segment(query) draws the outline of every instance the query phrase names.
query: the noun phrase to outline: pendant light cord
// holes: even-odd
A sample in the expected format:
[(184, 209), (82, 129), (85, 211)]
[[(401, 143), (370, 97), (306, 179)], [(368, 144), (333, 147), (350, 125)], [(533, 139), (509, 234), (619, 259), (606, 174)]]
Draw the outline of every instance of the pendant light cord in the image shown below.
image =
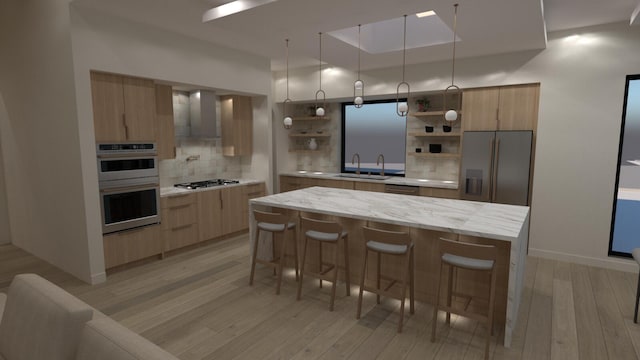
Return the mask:
[(322, 32), (319, 32), (319, 90), (322, 90)]
[(406, 27), (407, 15), (404, 15), (404, 30), (403, 49), (403, 59), (402, 78), (402, 82), (405, 82), (405, 77), (406, 49)]
[(359, 24), (358, 27), (358, 79), (360, 79), (360, 73), (361, 55), (361, 24)]
[(456, 45), (457, 25), (457, 13), (458, 5), (460, 5), (456, 3), (455, 5), (454, 3), (454, 26), (453, 45), (453, 49), (452, 70), (452, 78), (451, 85), (454, 85), (455, 64)]
[(289, 39), (286, 39), (286, 99), (289, 99)]

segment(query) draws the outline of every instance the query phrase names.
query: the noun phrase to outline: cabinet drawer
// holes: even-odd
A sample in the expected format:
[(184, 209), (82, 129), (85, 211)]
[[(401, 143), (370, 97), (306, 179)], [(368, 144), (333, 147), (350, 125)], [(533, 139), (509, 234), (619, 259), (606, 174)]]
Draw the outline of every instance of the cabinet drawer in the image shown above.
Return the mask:
[(164, 210), (164, 208), (170, 208), (179, 206), (183, 206), (189, 204), (196, 204), (196, 193), (190, 193), (188, 194), (183, 194), (164, 197), (161, 197), (161, 206)]
[(265, 184), (263, 183), (258, 183), (260, 184), (255, 184), (247, 185), (244, 187), (244, 191), (247, 198), (250, 199), (264, 196), (265, 194)]
[(447, 189), (437, 188), (421, 187), (420, 190), (419, 195), (422, 196), (441, 198), (455, 199), (459, 199), (459, 191), (456, 189)]
[(160, 225), (152, 225), (136, 229), (103, 236), (103, 240), (105, 263), (105, 268), (110, 268), (152, 256), (161, 254), (163, 250), (162, 240), (160, 237)]
[(194, 244), (198, 242), (198, 224), (192, 224), (184, 226), (168, 229), (163, 231), (163, 238), (165, 247), (165, 251), (168, 251), (180, 248), (186, 246)]
[(179, 228), (188, 225), (197, 223), (197, 216), (198, 218), (197, 208), (196, 204), (185, 204), (183, 205), (178, 205), (163, 209), (162, 210), (162, 228), (163, 230)]

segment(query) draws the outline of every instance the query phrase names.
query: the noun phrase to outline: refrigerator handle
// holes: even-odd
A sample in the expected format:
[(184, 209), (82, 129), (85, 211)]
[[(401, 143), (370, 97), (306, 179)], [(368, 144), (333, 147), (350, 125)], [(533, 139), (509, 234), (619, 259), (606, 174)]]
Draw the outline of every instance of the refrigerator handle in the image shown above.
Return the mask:
[(488, 153), (492, 155), (489, 158), (489, 177), (488, 175), (489, 180), (488, 193), (486, 199), (486, 201), (491, 201), (493, 197), (492, 194), (493, 188), (493, 184), (495, 180), (493, 177), (494, 157), (495, 138), (492, 138), (489, 145), (490, 148)]
[(492, 171), (493, 171), (492, 178), (493, 179), (492, 184), (493, 188), (491, 192), (491, 197), (492, 197), (491, 201), (494, 202), (496, 201), (498, 188), (498, 177), (499, 157), (500, 140), (499, 138), (494, 141), (496, 141), (495, 152), (494, 154), (495, 158), (494, 165)]

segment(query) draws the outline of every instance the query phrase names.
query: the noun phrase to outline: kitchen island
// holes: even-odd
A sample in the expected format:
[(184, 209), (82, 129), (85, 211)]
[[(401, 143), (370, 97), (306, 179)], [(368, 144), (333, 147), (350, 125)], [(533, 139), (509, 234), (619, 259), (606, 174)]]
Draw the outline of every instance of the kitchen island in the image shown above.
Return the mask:
[[(363, 241), (360, 228), (364, 225), (389, 229), (409, 231), (415, 243), (416, 266), (415, 271), (416, 299), (434, 304), (436, 266), (438, 262), (434, 247), (440, 237), (493, 245), (497, 246), (500, 256), (496, 265), (498, 273), (496, 307), (496, 324), (504, 324), (504, 345), (508, 348), (515, 327), (522, 290), (528, 239), (529, 207), (373, 192), (330, 188), (313, 187), (256, 198), (250, 200), (250, 210), (268, 208), (290, 212), (293, 220), (301, 215), (333, 218), (340, 222), (350, 235), (349, 253), (352, 279), (359, 279), (363, 253)], [(457, 278), (458, 288), (473, 295), (482, 295), (487, 292), (488, 280), (481, 276), (460, 271)], [(271, 242), (261, 237), (258, 257), (268, 259), (271, 255)], [(382, 271), (394, 273), (402, 266), (389, 261), (390, 265)], [(254, 239), (255, 223), (250, 213), (250, 242)]]

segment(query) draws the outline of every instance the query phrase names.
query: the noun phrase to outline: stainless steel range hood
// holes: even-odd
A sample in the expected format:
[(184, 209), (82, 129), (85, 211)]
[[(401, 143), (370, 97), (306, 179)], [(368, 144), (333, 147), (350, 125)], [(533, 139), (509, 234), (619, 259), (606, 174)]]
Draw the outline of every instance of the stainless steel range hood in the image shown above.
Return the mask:
[(207, 138), (212, 138), (217, 137), (217, 120), (218, 116), (217, 105), (218, 99), (215, 92), (207, 90), (192, 91), (189, 96), (190, 106), (190, 137)]

